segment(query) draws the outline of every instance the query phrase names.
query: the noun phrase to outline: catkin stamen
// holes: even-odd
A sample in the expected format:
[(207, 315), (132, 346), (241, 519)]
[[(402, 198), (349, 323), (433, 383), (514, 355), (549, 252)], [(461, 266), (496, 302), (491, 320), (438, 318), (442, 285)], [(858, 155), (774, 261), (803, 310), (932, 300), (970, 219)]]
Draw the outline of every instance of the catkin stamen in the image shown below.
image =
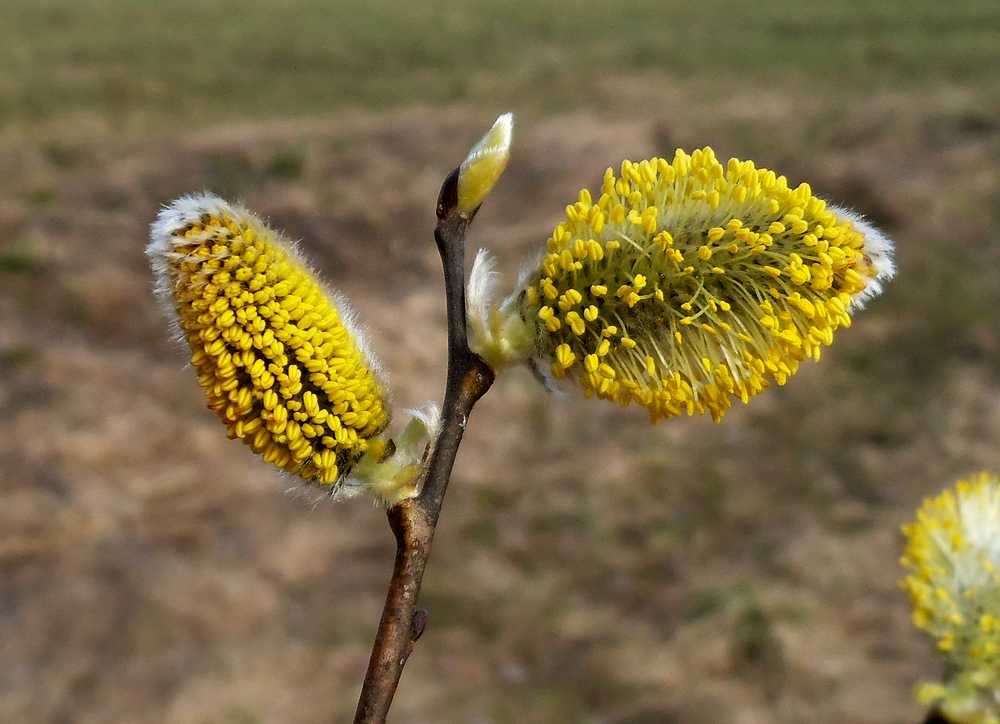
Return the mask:
[[(893, 272), (888, 241), (854, 214), (831, 207), (814, 195), (806, 183), (792, 189), (784, 177), (745, 161), (719, 162), (709, 147), (689, 154), (679, 150), (672, 161), (656, 158), (638, 163), (624, 161), (618, 178), (609, 168), (596, 204), (588, 191), (583, 192), (547, 241), (547, 253), (510, 311), (534, 329), (534, 349), (526, 353), (549, 362), (554, 377), (575, 377), (590, 395), (627, 404), (634, 400), (646, 407), (653, 422), (667, 417), (708, 412), (718, 421), (736, 398), (745, 402), (775, 382), (783, 385), (804, 359), (819, 359), (821, 348), (831, 343), (836, 330), (850, 325), (849, 309), (873, 294)], [(593, 356), (604, 366), (591, 369), (585, 362)]]

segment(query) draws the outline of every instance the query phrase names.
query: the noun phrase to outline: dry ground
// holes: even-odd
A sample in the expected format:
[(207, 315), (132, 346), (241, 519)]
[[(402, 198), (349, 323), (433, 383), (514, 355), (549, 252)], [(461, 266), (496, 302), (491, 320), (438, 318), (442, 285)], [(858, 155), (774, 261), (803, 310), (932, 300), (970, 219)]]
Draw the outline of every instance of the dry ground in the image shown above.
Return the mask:
[[(509, 273), (543, 241), (582, 185), (596, 186), (607, 165), (710, 143), (721, 156), (750, 157), (869, 215), (898, 240), (900, 275), (820, 361), (715, 425), (707, 419), (677, 419), (651, 428), (643, 411), (583, 399), (546, 397), (526, 372), (507, 372), (476, 409), (449, 494), (423, 594), (430, 622), (404, 674), (394, 709), (395, 722), (654, 724), (708, 722), (916, 723), (923, 714), (909, 694), (915, 680), (938, 673), (930, 647), (910, 626), (908, 605), (899, 587), (900, 527), (922, 499), (962, 475), (1000, 466), (1000, 281), (1000, 112), (969, 91), (875, 92), (858, 101), (778, 91), (709, 101), (674, 87), (637, 115), (622, 107), (519, 118), (511, 166), (476, 221), (471, 244), (492, 247)], [(237, 125), (119, 140), (100, 135), (64, 142), (7, 142), (0, 152), (0, 568), (0, 721), (16, 723), (312, 723), (350, 720), (391, 565), (392, 541), (382, 513), (367, 500), (311, 505), (286, 490), (292, 485), (223, 434), (153, 301), (142, 245), (160, 203), (202, 187), (242, 200), (298, 239), (322, 272), (354, 301), (390, 374), (397, 410), (441, 397), (445, 343), (440, 271), (430, 232), (438, 184), (493, 119), (493, 112), (453, 106), (377, 113), (347, 112), (300, 121)]]

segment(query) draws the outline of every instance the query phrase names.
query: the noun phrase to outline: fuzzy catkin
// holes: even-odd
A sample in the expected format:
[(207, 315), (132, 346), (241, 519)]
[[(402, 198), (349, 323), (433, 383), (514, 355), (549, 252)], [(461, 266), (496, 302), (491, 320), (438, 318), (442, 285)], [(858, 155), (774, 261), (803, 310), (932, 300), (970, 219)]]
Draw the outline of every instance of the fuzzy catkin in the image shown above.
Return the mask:
[[(550, 236), (540, 264), (525, 275), (521, 289), (494, 311), (470, 293), (470, 324), (479, 354), (496, 367), (523, 360), (555, 378), (576, 380), (590, 396), (647, 407), (651, 420), (708, 412), (718, 422), (736, 399), (745, 402), (775, 382), (783, 385), (804, 359), (818, 359), (837, 329), (851, 325), (851, 316), (893, 273), (890, 241), (854, 213), (827, 205), (805, 184), (791, 189), (784, 177), (735, 158), (722, 165), (709, 147), (688, 153), (678, 150), (672, 161), (656, 158), (637, 163), (623, 162), (619, 177), (609, 168), (596, 201), (585, 189)], [(474, 272), (474, 292), (490, 274)]]
[(158, 278), (157, 291), (192, 351), (192, 361), (209, 404), (227, 427), (230, 438), (238, 438), (279, 468), (325, 486), (336, 486), (365, 453), (380, 457), (386, 446), (380, 436), (391, 419), (386, 395), (374, 361), (353, 324), (350, 311), (324, 289), (293, 246), (249, 212), (208, 193), (181, 198), (165, 208), (152, 228), (148, 253)]

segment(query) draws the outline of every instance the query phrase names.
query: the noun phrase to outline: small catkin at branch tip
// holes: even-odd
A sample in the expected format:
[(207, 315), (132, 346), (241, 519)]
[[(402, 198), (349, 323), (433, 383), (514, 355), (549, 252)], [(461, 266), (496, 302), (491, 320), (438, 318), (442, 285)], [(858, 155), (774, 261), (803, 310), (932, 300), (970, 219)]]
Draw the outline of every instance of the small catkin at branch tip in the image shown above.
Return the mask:
[(505, 113), (498, 118), (491, 129), (473, 148), (460, 166), (458, 184), (458, 210), (469, 214), (480, 206), (504, 171), (509, 160), (513, 126), (513, 113)]

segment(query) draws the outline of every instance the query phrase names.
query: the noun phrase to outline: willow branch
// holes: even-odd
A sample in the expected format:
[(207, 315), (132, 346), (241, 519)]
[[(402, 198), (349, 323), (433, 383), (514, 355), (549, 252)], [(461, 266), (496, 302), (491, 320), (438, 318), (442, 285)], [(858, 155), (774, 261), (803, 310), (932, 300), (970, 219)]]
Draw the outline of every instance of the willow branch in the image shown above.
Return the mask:
[(421, 476), (420, 496), (394, 505), (387, 514), (396, 542), (396, 554), (392, 576), (355, 717), (355, 724), (381, 724), (385, 721), (404, 666), (426, 623), (426, 612), (418, 610), (416, 606), (442, 504), (457, 454), (472, 408), (493, 383), (494, 373), (469, 347), (467, 338), (464, 259), (466, 233), (476, 212), (461, 212), (456, 207), (458, 174), (457, 168), (444, 182), (438, 204), (435, 237), (444, 269), (448, 327), (448, 373), (440, 429), (430, 448)]

